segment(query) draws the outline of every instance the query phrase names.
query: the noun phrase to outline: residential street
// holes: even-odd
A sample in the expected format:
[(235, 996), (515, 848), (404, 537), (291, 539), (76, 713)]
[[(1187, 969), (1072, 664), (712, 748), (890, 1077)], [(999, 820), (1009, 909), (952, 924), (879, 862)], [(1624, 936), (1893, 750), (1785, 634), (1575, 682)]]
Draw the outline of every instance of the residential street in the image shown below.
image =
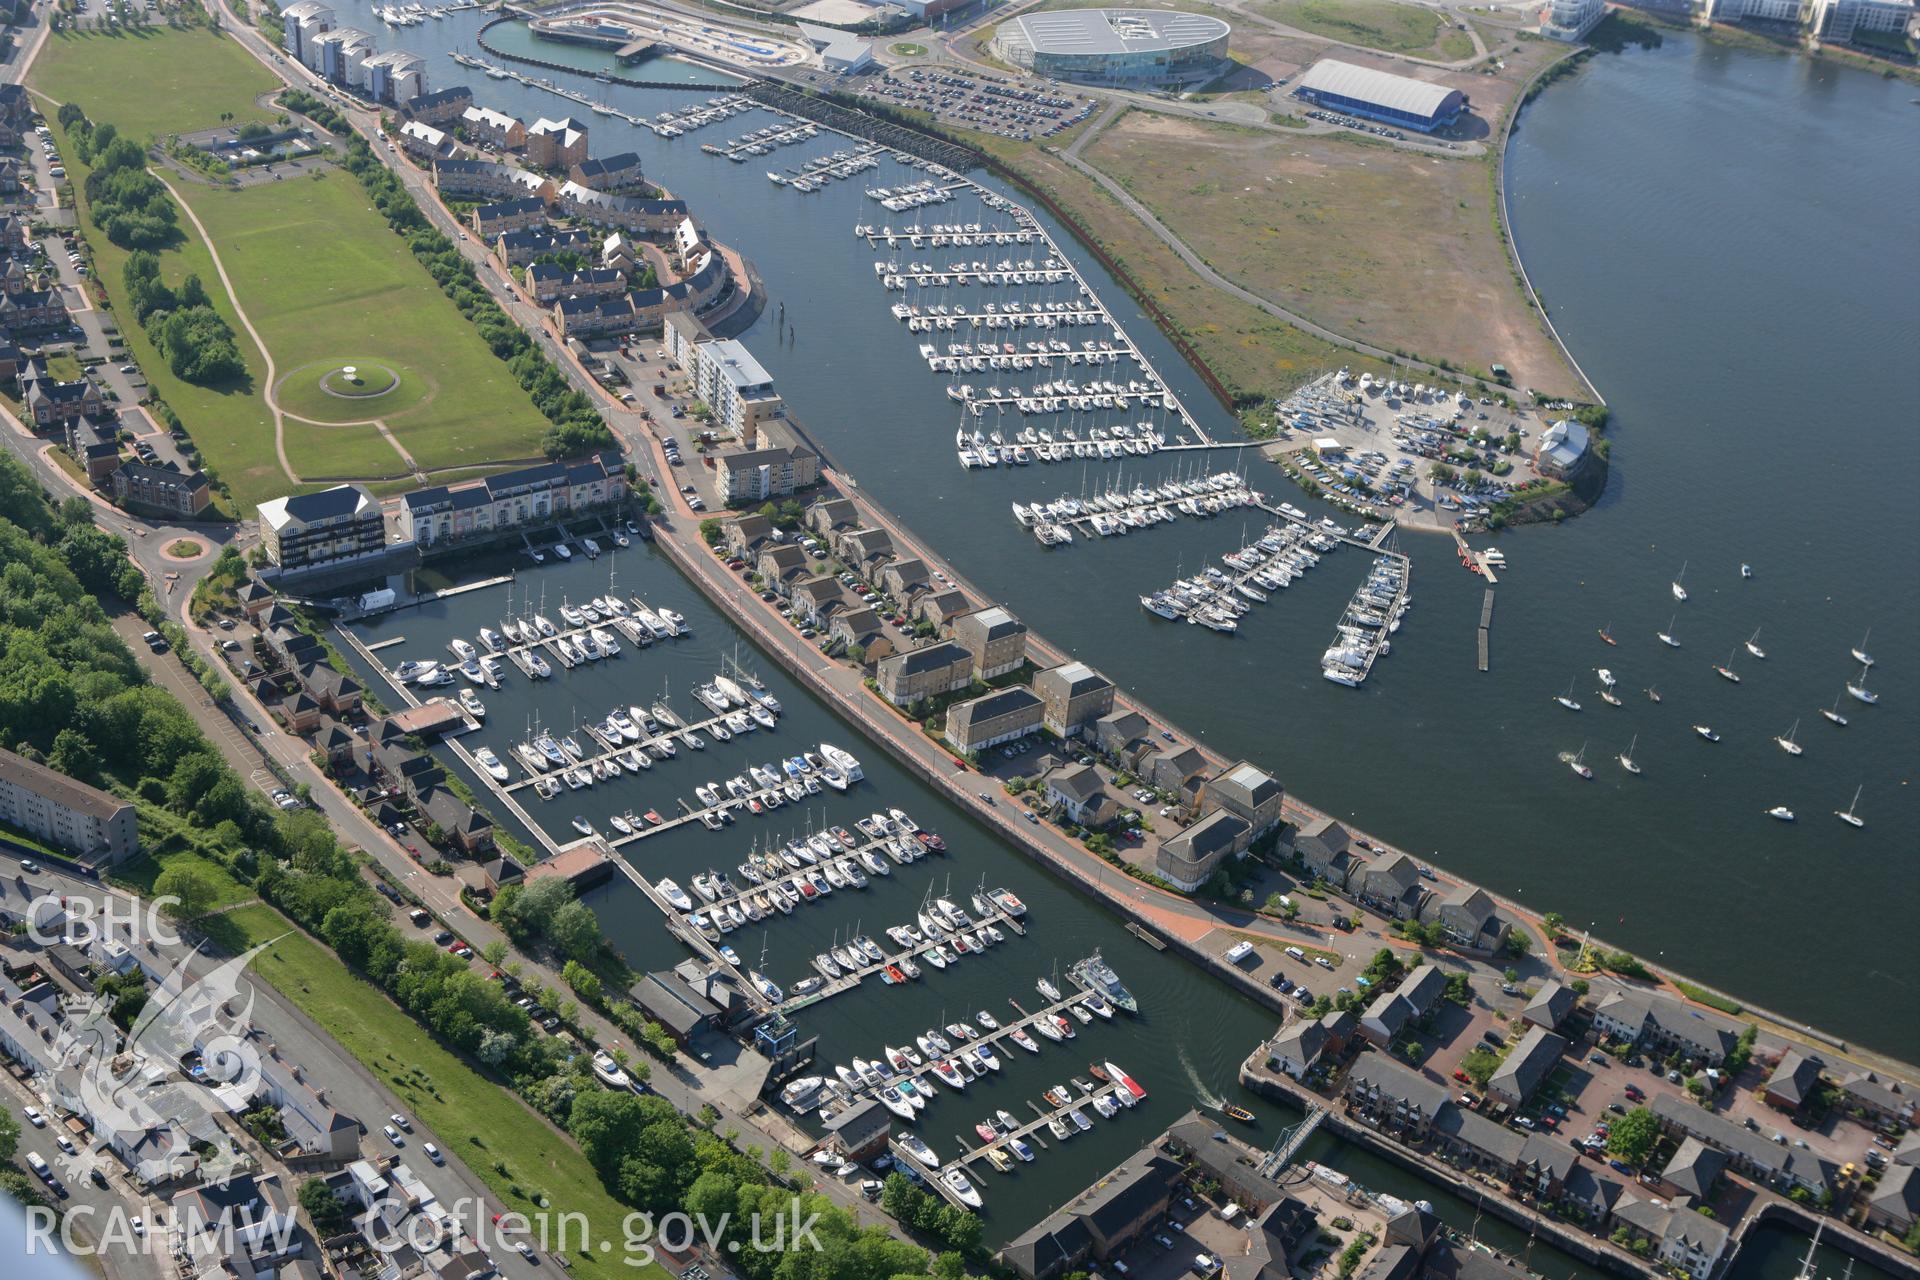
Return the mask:
[[(379, 1131), (389, 1114), (407, 1112), (402, 1102), (349, 1054), (269, 985), (254, 983), (253, 1023), (258, 1044), (276, 1046), (283, 1058), (298, 1063), (308, 1079), (325, 1092), (330, 1103), (362, 1123), (362, 1154), (383, 1155), (394, 1151)], [(489, 1216), (508, 1207), (495, 1199), (459, 1159), (457, 1149), (411, 1117), (415, 1131), (399, 1154), (447, 1206), (464, 1199), (472, 1207), (462, 1221), (472, 1232)], [(18, 912), (34, 897), (50, 894), (87, 898), (100, 907), (110, 895), (123, 915), (132, 913), (138, 900), (123, 892), (45, 869), (31, 876), (22, 876), (17, 858), (0, 853), (0, 907)], [(183, 941), (149, 947), (127, 934), (123, 924), (114, 935), (170, 966), (190, 957), (187, 973), (197, 979), (218, 965), (218, 958), (197, 953)], [(508, 1249), (495, 1249), (492, 1256), (505, 1275), (523, 1280), (542, 1275), (541, 1269)], [(118, 1200), (151, 1219), (154, 1204), (137, 1195), (122, 1179), (113, 1180)], [(419, 1143), (435, 1142), (450, 1159), (440, 1167), (418, 1155)], [(115, 1275), (159, 1275), (160, 1260), (142, 1258), (136, 1269)], [(68, 1181), (75, 1198), (107, 1196), (80, 1180)], [(14, 1106), (25, 1104), (16, 1084), (9, 1081)], [(45, 1132), (26, 1128), (25, 1134), (44, 1138)], [(57, 1151), (42, 1150), (51, 1163)]]

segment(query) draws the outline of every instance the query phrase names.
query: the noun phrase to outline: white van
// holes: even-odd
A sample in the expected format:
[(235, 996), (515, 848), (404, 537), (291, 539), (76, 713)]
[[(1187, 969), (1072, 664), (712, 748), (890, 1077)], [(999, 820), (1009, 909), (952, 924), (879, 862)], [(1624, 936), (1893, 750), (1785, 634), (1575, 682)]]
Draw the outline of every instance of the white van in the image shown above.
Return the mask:
[(36, 1152), (28, 1152), (26, 1158), (29, 1165), (33, 1172), (44, 1180), (50, 1178), (50, 1172), (46, 1161)]
[(1295, 946), (1286, 948), (1285, 953), (1288, 957), (1305, 962), (1306, 957), (1304, 951), (1300, 948)]

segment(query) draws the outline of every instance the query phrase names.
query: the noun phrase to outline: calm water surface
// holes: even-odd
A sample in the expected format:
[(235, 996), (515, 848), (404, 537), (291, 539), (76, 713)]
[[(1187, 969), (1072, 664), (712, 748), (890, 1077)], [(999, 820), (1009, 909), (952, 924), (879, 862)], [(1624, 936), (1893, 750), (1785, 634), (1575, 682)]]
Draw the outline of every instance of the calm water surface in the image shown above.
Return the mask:
[[(891, 315), (853, 222), (894, 220), (860, 192), (907, 176), (892, 164), (810, 198), (771, 187), (760, 173), (847, 145), (827, 138), (741, 167), (696, 150), (767, 122), (755, 114), (670, 142), (606, 117), (586, 116), (597, 155), (637, 149), (655, 178), (688, 198), (715, 235), (751, 256), (769, 285), (770, 311), (745, 337), (834, 460), (990, 594), (1224, 751), (1262, 760), (1307, 799), (1488, 884), (1763, 1003), (1907, 1057), (1920, 1056), (1913, 953), (1897, 940), (1919, 887), (1913, 865), (1916, 654), (1912, 558), (1920, 516), (1901, 482), (1917, 460), (1910, 403), (1920, 312), (1909, 289), (1920, 255), (1903, 225), (1919, 150), (1905, 87), (1792, 59), (1724, 51), (1682, 36), (1654, 51), (1599, 58), (1530, 107), (1509, 166), (1517, 231), (1530, 268), (1580, 360), (1613, 403), (1616, 472), (1600, 511), (1563, 528), (1508, 534), (1489, 675), (1472, 670), (1481, 589), (1439, 539), (1411, 540), (1418, 607), (1365, 690), (1319, 681), (1316, 659), (1364, 565), (1346, 551), (1250, 617), (1234, 641), (1158, 623), (1133, 597), (1240, 544), (1240, 521), (1191, 523), (1046, 556), (1008, 517), (1008, 504), (1106, 484), (1122, 474), (1110, 464), (962, 474), (953, 464), (953, 409)], [(907, 919), (929, 885), (1007, 884), (1033, 905), (1033, 933), (905, 993), (875, 987), (803, 1015), (832, 1061), (902, 1041), (926, 1026), (1033, 996), (1033, 978), (1100, 945), (1142, 996), (1146, 1014), (1010, 1065), (991, 1088), (941, 1102), (924, 1128), (935, 1148), (952, 1148), (982, 1111), (1028, 1099), (1098, 1056), (1117, 1058), (1153, 1089), (1152, 1108), (1052, 1151), (1018, 1178), (988, 1185), (990, 1235), (1011, 1236), (1191, 1104), (1231, 1096), (1234, 1069), (1272, 1017), (1182, 965), (1153, 953), (909, 779), (761, 661), (756, 664), (789, 709), (781, 728), (543, 808), (546, 824), (690, 797), (693, 785), (827, 737), (861, 754), (871, 780), (854, 795), (815, 803), (814, 819), (842, 823), (891, 803), (946, 832), (955, 851), (766, 928), (767, 971), (790, 983), (825, 941)], [(687, 613), (697, 636), (551, 682), (492, 693), (486, 742), (501, 751), (537, 712), (550, 726), (677, 689), (677, 704), (741, 642), (678, 574), (638, 548), (598, 562), (523, 573), (514, 592), (583, 598), (617, 583)], [(789, 831), (808, 819), (785, 809), (759, 827), (677, 833), (634, 848), (633, 863), (653, 878), (736, 864), (759, 829)], [(409, 637), (387, 656), (425, 656), (500, 616), (505, 594), (491, 591), (383, 621), (368, 638)], [(1089, 280), (1216, 436), (1232, 426), (1105, 274), (1075, 254)], [(636, 892), (619, 882), (594, 901), (615, 940), (640, 967), (678, 959)], [(436, 84), (458, 80), (439, 50), (477, 51), (471, 14), (381, 37), (433, 56)], [(1846, 651), (1871, 626), (1878, 708), (1848, 703), (1845, 731), (1817, 716), (1855, 672)], [(1591, 690), (1596, 664), (1618, 672), (1628, 705), (1568, 715), (1549, 701), (1571, 679)], [(482, 102), (530, 118), (568, 105), (526, 85), (469, 77)], [(647, 115), (707, 94), (612, 87), (614, 105)], [(1341, 1167), (1383, 1190), (1420, 1191), (1357, 1153), (1326, 1146)], [(1693, 601), (1679, 609), (1679, 652), (1652, 639), (1676, 608), (1666, 587), (1685, 561)], [(1767, 661), (1737, 655), (1738, 688), (1708, 669), (1759, 627)], [(1600, 779), (1581, 785), (1553, 757), (1585, 743)], [(1645, 777), (1629, 780), (1610, 760), (1637, 733)], [(1768, 741), (1798, 718), (1806, 755), (1793, 761)], [(964, 201), (921, 214), (927, 222), (990, 220)], [(1859, 784), (1866, 830), (1832, 820)], [(542, 45), (538, 55), (594, 67), (594, 56)], [(1247, 463), (1266, 489), (1298, 502), (1276, 474)], [(1802, 815), (1792, 828), (1761, 816), (1782, 802)], [(1835, 969), (1832, 936), (1862, 938)], [(1724, 735), (1710, 748), (1687, 728), (1699, 720)], [(1472, 1205), (1442, 1202), (1449, 1219), (1472, 1222)], [(1291, 1118), (1259, 1107), (1266, 1136)], [(1535, 1251), (1536, 1270), (1579, 1270)], [(1622, 643), (1607, 650), (1594, 635), (1606, 623)], [(1129, 466), (1128, 481), (1178, 465)]]

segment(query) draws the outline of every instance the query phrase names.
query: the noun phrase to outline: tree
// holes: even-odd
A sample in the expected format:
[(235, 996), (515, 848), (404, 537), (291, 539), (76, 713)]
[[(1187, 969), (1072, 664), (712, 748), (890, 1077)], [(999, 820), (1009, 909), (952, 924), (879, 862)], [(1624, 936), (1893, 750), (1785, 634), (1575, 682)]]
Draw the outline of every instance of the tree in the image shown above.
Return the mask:
[(556, 912), (548, 931), (548, 936), (564, 953), (576, 959), (591, 957), (599, 947), (601, 931), (593, 911), (577, 900), (568, 902)]
[(1557, 912), (1547, 912), (1541, 921), (1549, 939), (1558, 939), (1564, 931), (1565, 925), (1564, 915)]
[(1459, 1068), (1479, 1087), (1484, 1088), (1491, 1076), (1500, 1066), (1500, 1059), (1486, 1049), (1477, 1047), (1464, 1055)]
[(323, 1239), (340, 1233), (348, 1226), (349, 1218), (345, 1207), (336, 1197), (323, 1179), (313, 1177), (302, 1184), (297, 1197), (300, 1205), (313, 1223), (316, 1234)]
[(194, 920), (206, 914), (218, 898), (218, 890), (212, 877), (199, 867), (183, 864), (174, 864), (163, 870), (154, 882), (155, 897), (171, 897), (178, 900), (166, 906), (167, 913), (177, 919)]
[(599, 977), (576, 960), (568, 960), (563, 968), (562, 977), (575, 992), (586, 1002), (593, 1005), (599, 1005), (602, 995), (602, 985)]
[(0, 1107), (0, 1166), (12, 1160), (17, 1150), (18, 1142), (21, 1133), (19, 1121), (10, 1110)]
[(1590, 983), (1585, 978), (1576, 978), (1569, 985), (1570, 990), (1577, 996), (1584, 997), (1591, 991)]
[(1510, 985), (1518, 982), (1519, 974), (1516, 968), (1508, 967), (1503, 972), (1503, 978), (1505, 982)]
[(1611, 1126), (1606, 1146), (1609, 1154), (1633, 1166), (1641, 1166), (1651, 1153), (1661, 1134), (1659, 1120), (1649, 1108), (1638, 1107), (1616, 1120)]
[(1533, 938), (1524, 928), (1515, 928), (1509, 932), (1505, 944), (1505, 949), (1508, 954), (1517, 957), (1524, 957), (1531, 953)]

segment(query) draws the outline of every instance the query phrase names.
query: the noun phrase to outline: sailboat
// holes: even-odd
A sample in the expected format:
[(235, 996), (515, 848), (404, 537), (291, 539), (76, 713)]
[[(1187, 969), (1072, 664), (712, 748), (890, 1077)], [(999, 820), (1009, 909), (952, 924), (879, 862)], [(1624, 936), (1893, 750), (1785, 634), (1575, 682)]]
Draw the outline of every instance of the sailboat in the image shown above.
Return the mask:
[(1598, 633), (1603, 642), (1610, 646), (1617, 646), (1617, 640), (1611, 635), (1610, 623), (1598, 629)]
[(1631, 774), (1640, 775), (1643, 771), (1633, 758), (1633, 753), (1637, 746), (1637, 735), (1635, 735), (1627, 751), (1622, 753), (1618, 757), (1619, 762), (1624, 769)]
[(1565, 693), (1556, 696), (1554, 700), (1566, 709), (1577, 712), (1582, 710), (1581, 704), (1572, 698), (1573, 686), (1571, 679)]
[(1847, 811), (1835, 811), (1835, 816), (1847, 824), (1856, 828), (1863, 828), (1864, 820), (1858, 817), (1855, 812), (1860, 795), (1863, 788), (1857, 787), (1855, 796)]
[(1668, 628), (1657, 633), (1659, 640), (1669, 647), (1676, 648), (1682, 647), (1673, 634), (1675, 621), (1677, 617), (1677, 613), (1671, 616)]
[(1803, 754), (1803, 749), (1795, 740), (1799, 722), (1797, 719), (1786, 735), (1777, 736), (1774, 740), (1787, 753), (1794, 756), (1799, 756)]
[(1561, 753), (1560, 758), (1574, 773), (1584, 779), (1591, 780), (1594, 776), (1590, 767), (1584, 764), (1584, 753), (1587, 745), (1584, 742), (1582, 747), (1578, 753)]
[(1865, 634), (1860, 645), (1851, 650), (1851, 656), (1865, 667), (1869, 668), (1874, 665), (1874, 660), (1865, 647), (1870, 636), (1870, 627)]
[(1840, 698), (1837, 694), (1835, 702), (1832, 708), (1821, 708), (1821, 714), (1840, 727), (1846, 727), (1849, 722), (1846, 716), (1839, 712)]
[(1866, 689), (1865, 680), (1868, 668), (1864, 664), (1857, 683), (1850, 682), (1846, 686), (1846, 692), (1856, 700), (1868, 705), (1875, 705), (1878, 700), (1878, 694)]
[(1672, 594), (1674, 599), (1679, 602), (1686, 602), (1689, 598), (1688, 593), (1683, 585), (1683, 581), (1687, 563), (1683, 561), (1683, 566), (1678, 576), (1670, 584)]
[(1732, 665), (1734, 651), (1730, 651), (1728, 661), (1724, 664), (1715, 664), (1714, 669), (1722, 678), (1737, 684), (1741, 682), (1741, 677), (1733, 670)]
[(1761, 629), (1757, 628), (1744, 646), (1750, 654), (1759, 659), (1766, 659), (1766, 652), (1758, 645), (1758, 637)]

